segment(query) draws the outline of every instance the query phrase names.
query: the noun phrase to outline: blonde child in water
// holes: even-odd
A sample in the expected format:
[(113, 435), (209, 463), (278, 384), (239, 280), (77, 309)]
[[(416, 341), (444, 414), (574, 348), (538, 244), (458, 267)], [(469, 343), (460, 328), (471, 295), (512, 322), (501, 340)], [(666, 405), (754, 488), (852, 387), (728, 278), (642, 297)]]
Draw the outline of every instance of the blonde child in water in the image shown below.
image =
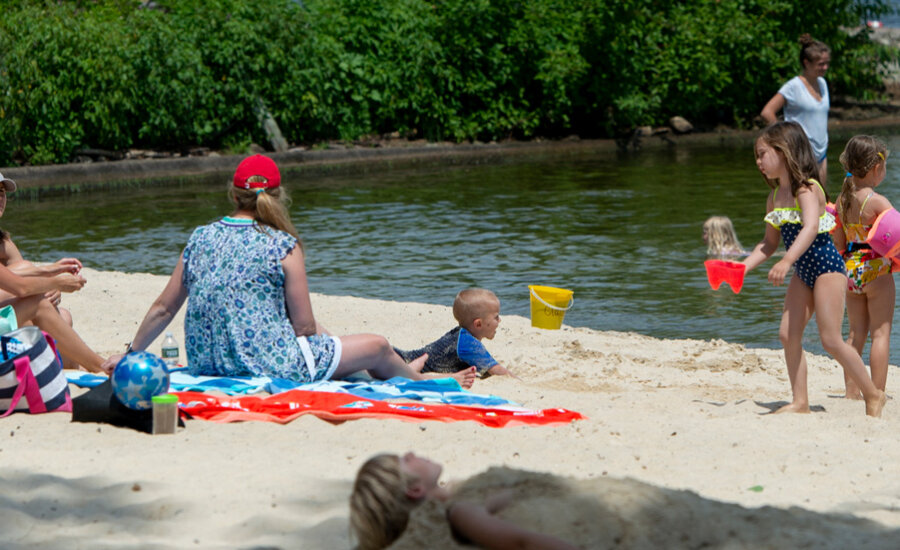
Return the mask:
[(454, 300), (453, 313), (458, 325), (438, 339), (422, 348), (410, 351), (394, 349), (405, 361), (410, 362), (426, 355), (422, 373), (443, 373), (448, 374), (475, 369), (483, 377), (494, 375), (511, 375), (507, 368), (494, 359), (481, 342), (484, 338), (493, 340), (500, 322), (500, 301), (492, 291), (480, 288), (470, 288), (459, 292)]
[(809, 412), (807, 381), (807, 365), (802, 346), (804, 329), (814, 312), (823, 348), (835, 358), (860, 389), (864, 397), (867, 415), (879, 418), (886, 401), (885, 392), (875, 387), (858, 352), (844, 340), (841, 331), (844, 312), (844, 299), (848, 283), (844, 262), (828, 233), (836, 226), (834, 216), (826, 211), (827, 195), (819, 182), (814, 179), (818, 169), (809, 142), (800, 126), (793, 122), (777, 122), (764, 130), (755, 143), (756, 164), (771, 190), (767, 199), (765, 236), (743, 262), (749, 272), (772, 255), (783, 237), (787, 252), (769, 271), (767, 280), (776, 285), (783, 284), (793, 266), (794, 271), (789, 280), (779, 332), (792, 390), (792, 401), (776, 412)]
[[(848, 273), (847, 304), (850, 343), (861, 355), (868, 335), (871, 334), (871, 345), (869, 358), (873, 383), (880, 390), (885, 390), (890, 350), (890, 339), (895, 300), (895, 282), (891, 275), (892, 261), (874, 252), (865, 241), (875, 219), (883, 212), (892, 208), (891, 202), (874, 190), (886, 177), (887, 146), (875, 137), (863, 135), (852, 137), (839, 158), (846, 174), (840, 195), (836, 201), (838, 222), (842, 229), (834, 232), (835, 245), (842, 253)], [(860, 399), (860, 388), (845, 374), (846, 394), (848, 398)]]
[(747, 255), (746, 251), (738, 239), (732, 222), (728, 217), (722, 216), (712, 216), (705, 221), (703, 225), (703, 239), (707, 246), (707, 255), (712, 258), (727, 258)]

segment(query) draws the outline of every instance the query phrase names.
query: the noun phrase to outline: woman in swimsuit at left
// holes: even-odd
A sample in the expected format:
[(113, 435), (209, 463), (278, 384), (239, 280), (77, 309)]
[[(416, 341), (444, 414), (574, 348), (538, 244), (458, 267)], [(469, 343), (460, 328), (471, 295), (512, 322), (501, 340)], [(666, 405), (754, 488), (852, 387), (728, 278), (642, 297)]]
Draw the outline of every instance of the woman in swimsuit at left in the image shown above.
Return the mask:
[[(861, 355), (869, 333), (871, 337), (869, 360), (873, 382), (878, 389), (885, 390), (890, 350), (890, 340), (895, 301), (895, 283), (892, 275), (892, 261), (877, 254), (865, 241), (876, 218), (883, 212), (892, 208), (889, 200), (873, 190), (885, 179), (888, 151), (883, 142), (871, 136), (855, 136), (847, 143), (840, 160), (846, 174), (841, 193), (836, 201), (839, 222), (843, 229), (834, 232), (835, 245), (842, 251), (848, 272), (847, 310), (849, 322), (849, 340)], [(860, 399), (860, 390), (852, 380), (845, 375), (846, 398)]]
[(885, 393), (875, 387), (858, 352), (842, 338), (842, 326), (847, 280), (844, 263), (828, 232), (835, 227), (834, 216), (826, 210), (827, 195), (819, 182), (814, 179), (818, 169), (808, 140), (799, 124), (792, 122), (778, 122), (766, 128), (755, 143), (756, 163), (767, 184), (772, 190), (768, 197), (765, 235), (744, 262), (748, 271), (756, 267), (771, 256), (783, 237), (787, 250), (783, 258), (770, 269), (767, 280), (776, 285), (783, 284), (792, 266), (795, 270), (789, 280), (779, 332), (792, 389), (792, 401), (776, 412), (810, 412), (807, 384), (807, 366), (802, 346), (803, 332), (814, 312), (823, 348), (837, 360), (863, 393), (867, 415), (879, 418), (886, 401)]

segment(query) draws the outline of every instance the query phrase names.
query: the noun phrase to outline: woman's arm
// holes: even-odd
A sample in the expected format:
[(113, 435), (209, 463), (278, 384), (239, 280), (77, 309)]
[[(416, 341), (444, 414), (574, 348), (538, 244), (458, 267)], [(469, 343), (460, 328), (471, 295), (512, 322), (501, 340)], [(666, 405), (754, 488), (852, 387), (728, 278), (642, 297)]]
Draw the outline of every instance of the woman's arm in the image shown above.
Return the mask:
[(25, 260), (20, 251), (14, 243), (11, 238), (5, 238), (0, 245), (0, 262), (18, 275), (25, 276), (53, 276), (63, 273), (69, 273), (78, 274), (83, 267), (80, 261), (74, 258), (63, 258), (52, 264), (41, 266), (36, 266), (32, 262)]
[[(135, 351), (145, 350), (154, 340), (169, 324), (183, 304), (187, 297), (187, 290), (184, 286), (182, 278), (184, 269), (183, 264), (183, 256), (180, 256), (176, 266), (165, 288), (150, 307), (140, 325), (131, 345), (131, 349)], [(103, 365), (104, 370), (110, 372), (125, 354), (112, 355)]]
[(285, 300), (287, 311), (296, 335), (301, 336), (309, 336), (317, 333), (317, 324), (313, 315), (304, 263), (303, 253), (299, 245), (295, 246), (282, 261), (282, 265), (285, 275)]
[(768, 280), (775, 285), (781, 285), (791, 267), (797, 260), (810, 246), (818, 233), (820, 207), (816, 194), (807, 188), (802, 188), (798, 191), (797, 198), (801, 211), (802, 228), (795, 240), (782, 259), (773, 266), (768, 275)]
[(74, 258), (63, 258), (51, 264), (37, 266), (26, 260), (22, 260), (11, 262), (7, 264), (10, 270), (19, 275), (24, 276), (54, 276), (63, 273), (72, 273), (76, 274), (80, 272), (82, 268), (81, 262)]
[(780, 93), (776, 93), (767, 103), (763, 108), (760, 114), (767, 124), (771, 124), (777, 121), (777, 113), (784, 107), (786, 100), (784, 96)]
[(575, 546), (558, 538), (530, 531), (503, 520), (489, 513), (484, 506), (468, 502), (460, 502), (452, 505), (448, 511), (448, 519), (454, 531), (466, 539), (481, 547), (493, 550), (533, 549), (554, 550), (575, 550)]
[(62, 292), (73, 292), (81, 289), (85, 283), (85, 278), (70, 272), (58, 274), (52, 277), (25, 277), (18, 275), (5, 266), (0, 265), (0, 289), (4, 290), (17, 297), (22, 297), (45, 293), (51, 291), (58, 290)]

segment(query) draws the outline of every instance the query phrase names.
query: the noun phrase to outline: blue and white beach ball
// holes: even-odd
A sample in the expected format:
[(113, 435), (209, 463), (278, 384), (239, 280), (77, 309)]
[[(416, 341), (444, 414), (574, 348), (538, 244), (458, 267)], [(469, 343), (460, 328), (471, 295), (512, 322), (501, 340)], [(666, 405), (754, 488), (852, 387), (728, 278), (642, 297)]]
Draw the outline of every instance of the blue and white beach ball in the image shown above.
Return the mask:
[(169, 373), (165, 362), (155, 354), (146, 351), (130, 352), (116, 365), (111, 378), (111, 383), (114, 395), (128, 408), (136, 410), (147, 410), (151, 408), (153, 396), (167, 393), (169, 388)]

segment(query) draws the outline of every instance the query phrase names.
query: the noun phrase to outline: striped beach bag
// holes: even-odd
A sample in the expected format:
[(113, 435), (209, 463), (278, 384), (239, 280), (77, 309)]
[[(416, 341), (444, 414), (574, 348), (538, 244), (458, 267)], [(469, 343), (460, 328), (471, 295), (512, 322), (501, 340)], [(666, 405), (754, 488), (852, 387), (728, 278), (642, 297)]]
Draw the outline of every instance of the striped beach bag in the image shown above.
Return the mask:
[(67, 382), (52, 338), (33, 326), (27, 326), (0, 336), (0, 412), (0, 419), (16, 411), (26, 411), (33, 414), (53, 411), (72, 412), (72, 403)]

